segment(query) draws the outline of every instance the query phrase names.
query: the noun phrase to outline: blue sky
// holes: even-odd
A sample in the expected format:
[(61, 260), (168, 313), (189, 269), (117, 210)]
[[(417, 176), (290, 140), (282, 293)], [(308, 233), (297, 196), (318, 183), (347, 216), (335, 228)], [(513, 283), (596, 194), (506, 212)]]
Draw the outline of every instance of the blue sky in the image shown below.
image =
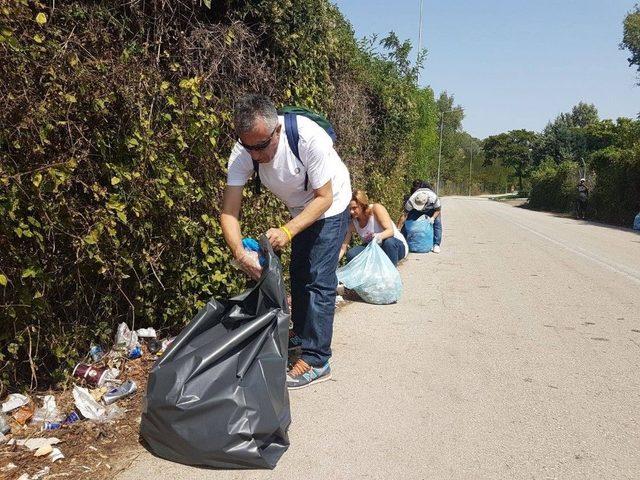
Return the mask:
[[(424, 0), (423, 45), (429, 52), (420, 80), (421, 85), (430, 85), (437, 93), (446, 89), (465, 109), (464, 129), (479, 138), (513, 129), (522, 128), (539, 131), (557, 115), (581, 101), (595, 104), (602, 118), (635, 117), (640, 110), (640, 86), (636, 86), (636, 71), (627, 64), (628, 52), (619, 50), (623, 19), (634, 6), (635, 0), (483, 0)], [(414, 46), (418, 44), (419, 0), (336, 0), (337, 5), (353, 26), (358, 38), (376, 33), (382, 36), (393, 29), (401, 39), (410, 39)]]

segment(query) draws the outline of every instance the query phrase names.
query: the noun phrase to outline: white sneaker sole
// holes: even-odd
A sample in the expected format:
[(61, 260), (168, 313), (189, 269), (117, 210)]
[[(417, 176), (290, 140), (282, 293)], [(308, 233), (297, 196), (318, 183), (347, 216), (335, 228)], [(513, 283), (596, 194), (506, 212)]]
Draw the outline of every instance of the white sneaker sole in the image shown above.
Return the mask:
[(318, 384), (331, 379), (332, 378), (332, 374), (330, 373), (317, 379), (311, 382), (301, 386), (288, 386), (287, 389), (290, 390), (296, 390), (305, 388), (313, 385)]

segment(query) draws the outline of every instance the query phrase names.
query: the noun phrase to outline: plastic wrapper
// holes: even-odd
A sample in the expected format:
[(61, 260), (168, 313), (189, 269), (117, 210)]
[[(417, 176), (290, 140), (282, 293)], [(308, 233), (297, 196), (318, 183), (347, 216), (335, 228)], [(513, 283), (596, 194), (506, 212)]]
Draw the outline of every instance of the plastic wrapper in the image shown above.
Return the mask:
[(151, 370), (141, 421), (141, 434), (151, 451), (162, 458), (190, 465), (204, 465), (219, 468), (273, 468), (289, 446), (288, 429), (291, 420), (286, 380), (289, 311), (286, 302), (280, 262), (263, 235), (261, 242), (267, 263), (256, 285), (238, 296), (225, 301), (210, 300), (170, 345)]
[(5, 413), (0, 412), (0, 435), (8, 434), (11, 430), (8, 417), (4, 414)]
[(640, 213), (638, 213), (635, 218), (634, 220), (633, 229), (637, 231), (640, 231)]
[(106, 407), (95, 401), (91, 394), (87, 389), (74, 385), (73, 392), (73, 396), (75, 401), (75, 405), (79, 412), (87, 419), (100, 423), (104, 423), (112, 421), (118, 418), (124, 413), (121, 409), (114, 405), (108, 406)]
[(390, 304), (398, 301), (402, 292), (402, 283), (400, 275), (397, 269), (389, 259), (380, 246), (375, 242), (370, 242), (365, 249), (346, 265), (338, 269), (337, 273), (338, 279), (345, 287), (354, 291), (367, 303), (378, 304)]
[(403, 230), (407, 233), (405, 235), (410, 252), (419, 253), (426, 253), (431, 251), (433, 247), (433, 238), (434, 234), (433, 230), (433, 226), (429, 220), (424, 215), (415, 220), (406, 220)]
[(118, 326), (115, 338), (115, 342), (114, 345), (119, 348), (124, 348), (128, 353), (134, 349), (139, 345), (137, 332), (133, 331), (133, 333), (129, 328), (126, 323), (123, 322)]
[(43, 407), (36, 409), (31, 419), (31, 423), (40, 423), (51, 422), (51, 423), (60, 422), (64, 418), (57, 407), (54, 395), (46, 395), (43, 400)]
[(14, 410), (29, 403), (29, 398), (21, 394), (9, 394), (5, 400), (2, 404), (2, 412), (6, 413)]
[(141, 338), (155, 338), (157, 337), (157, 333), (154, 328), (150, 327), (146, 328), (141, 328), (137, 330), (136, 331), (138, 337)]

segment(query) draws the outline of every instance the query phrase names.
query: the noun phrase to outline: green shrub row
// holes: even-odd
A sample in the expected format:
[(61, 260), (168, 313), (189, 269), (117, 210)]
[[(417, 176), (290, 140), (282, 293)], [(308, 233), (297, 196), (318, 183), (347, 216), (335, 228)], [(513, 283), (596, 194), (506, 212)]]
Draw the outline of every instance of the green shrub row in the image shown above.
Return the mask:
[[(583, 128), (580, 132), (586, 146), (587, 185), (590, 189), (589, 208), (589, 216), (597, 220), (629, 227), (633, 224), (634, 217), (640, 210), (640, 121), (622, 118), (616, 121), (606, 120), (595, 122)], [(577, 184), (581, 174), (579, 165), (576, 161), (568, 160), (557, 163), (549, 158), (530, 171), (531, 191), (528, 204), (533, 208), (562, 212), (568, 212), (574, 210), (577, 197)]]
[[(365, 188), (397, 214), (411, 164), (411, 141), (417, 124), (415, 70), (409, 65), (407, 45), (390, 35), (378, 49), (356, 41), (348, 23), (328, 0), (219, 2), (142, 0), (69, 1), (52, 4), (18, 0), (0, 5), (0, 153), (0, 392), (63, 382), (93, 341), (109, 347), (115, 326), (123, 321), (134, 327), (154, 326), (164, 334), (176, 333), (210, 296), (224, 297), (244, 287), (244, 278), (232, 269), (218, 221), (220, 199), (225, 181), (227, 157), (234, 140), (231, 122), (232, 99), (246, 91), (259, 91), (272, 97), (279, 105), (299, 104), (324, 112), (335, 124), (339, 138), (338, 149), (349, 166), (356, 187)], [(242, 221), (245, 234), (256, 235), (284, 221), (284, 208), (271, 196), (246, 194)]]

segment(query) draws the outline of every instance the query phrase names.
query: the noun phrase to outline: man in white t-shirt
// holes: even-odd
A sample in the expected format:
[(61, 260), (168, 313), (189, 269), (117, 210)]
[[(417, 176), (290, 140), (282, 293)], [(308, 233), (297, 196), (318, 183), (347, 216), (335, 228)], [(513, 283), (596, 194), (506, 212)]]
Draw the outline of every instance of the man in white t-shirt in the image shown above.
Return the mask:
[[(348, 204), (351, 198), (351, 186), (348, 170), (334, 149), (332, 139), (323, 128), (312, 120), (301, 115), (285, 117), (279, 116), (271, 100), (261, 95), (249, 94), (237, 100), (234, 110), (234, 127), (239, 138), (230, 155), (227, 182), (223, 200), (221, 223), (223, 234), (235, 258), (250, 276), (258, 278), (260, 273), (242, 247), (239, 217), (244, 187), (256, 169), (261, 183), (285, 203), (291, 214), (291, 220), (278, 228), (269, 228), (266, 235), (276, 251), (291, 243), (291, 258), (290, 267), (293, 329), (301, 344), (301, 355), (288, 372), (287, 385), (291, 390), (331, 378), (329, 364), (337, 282), (336, 272), (339, 250), (349, 222)], [(292, 149), (285, 131), (286, 126), (298, 134), (297, 157)]]

